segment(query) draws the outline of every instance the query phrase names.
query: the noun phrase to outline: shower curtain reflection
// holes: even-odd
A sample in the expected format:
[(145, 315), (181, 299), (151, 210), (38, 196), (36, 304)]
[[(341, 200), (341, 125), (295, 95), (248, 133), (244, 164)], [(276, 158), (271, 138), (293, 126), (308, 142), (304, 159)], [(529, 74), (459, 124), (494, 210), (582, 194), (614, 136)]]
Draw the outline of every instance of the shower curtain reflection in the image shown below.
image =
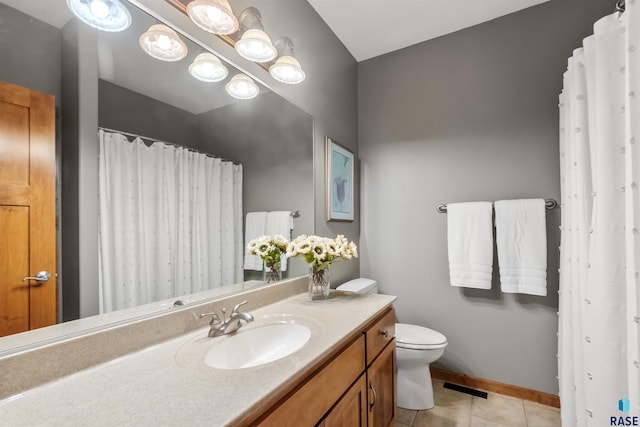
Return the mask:
[(100, 149), (99, 170), (100, 230), (99, 243), (100, 311), (103, 313), (241, 282), (243, 277), (242, 264), (243, 249), (242, 226), (242, 166), (173, 145), (156, 142), (147, 147), (140, 137), (131, 142), (122, 134), (100, 130), (99, 137)]

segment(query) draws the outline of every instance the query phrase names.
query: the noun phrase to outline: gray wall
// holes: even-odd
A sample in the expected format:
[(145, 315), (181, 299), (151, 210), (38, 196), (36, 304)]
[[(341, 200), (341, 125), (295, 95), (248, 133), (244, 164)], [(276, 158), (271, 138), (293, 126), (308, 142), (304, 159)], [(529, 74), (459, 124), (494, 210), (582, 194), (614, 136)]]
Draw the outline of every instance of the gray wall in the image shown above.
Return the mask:
[(62, 232), (61, 269), (62, 317), (64, 321), (98, 314), (98, 248), (97, 241), (98, 219), (98, 150), (96, 130), (98, 126), (98, 60), (96, 48), (96, 31), (73, 19), (63, 28), (62, 65), (62, 120), (61, 167), (61, 228)]
[(362, 181), (361, 273), (378, 280), (382, 292), (399, 296), (396, 305), (399, 321), (431, 327), (445, 334), (450, 342), (439, 364), (457, 372), (557, 394), (557, 273), (559, 209), (548, 213), (548, 297), (501, 294), (495, 265), (492, 291), (468, 290), (449, 286), (447, 252), (446, 215), (435, 212), (437, 203), (538, 197), (559, 199), (558, 122), (557, 101), (567, 60), (597, 19), (611, 12), (615, 3), (609, 0), (557, 0), (358, 64), (359, 141)]
[[(61, 63), (61, 33), (59, 29), (37, 20), (3, 4), (0, 4), (0, 55), (2, 62), (0, 69), (0, 80), (25, 87), (55, 96), (56, 100), (56, 106), (60, 107), (61, 79), (60, 67)], [(23, 53), (30, 52), (29, 56)]]
[(98, 109), (99, 125), (103, 127), (144, 136), (189, 147), (196, 148), (199, 139), (198, 126), (198, 120), (196, 116), (188, 112), (127, 89), (104, 80), (99, 80)]

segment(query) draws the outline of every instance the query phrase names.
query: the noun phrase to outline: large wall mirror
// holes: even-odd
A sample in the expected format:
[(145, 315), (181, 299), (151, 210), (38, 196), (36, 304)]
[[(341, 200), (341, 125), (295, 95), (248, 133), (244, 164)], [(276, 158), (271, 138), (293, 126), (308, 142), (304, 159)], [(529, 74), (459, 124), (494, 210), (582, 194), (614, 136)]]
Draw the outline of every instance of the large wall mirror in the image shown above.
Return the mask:
[[(188, 302), (225, 295), (262, 284), (262, 272), (241, 269), (239, 281), (188, 295), (177, 294), (154, 302), (109, 313), (100, 313), (100, 291), (97, 281), (87, 280), (82, 271), (98, 272), (97, 247), (99, 229), (97, 183), (99, 131), (122, 134), (131, 143), (138, 135), (147, 146), (157, 141), (188, 148), (242, 166), (242, 205), (241, 220), (230, 233), (240, 234), (242, 245), (246, 214), (250, 212), (296, 211), (300, 214), (293, 219), (292, 236), (314, 233), (313, 156), (313, 118), (258, 81), (260, 95), (250, 100), (235, 99), (225, 92), (225, 83), (241, 70), (225, 62), (229, 76), (220, 83), (206, 83), (193, 78), (187, 69), (198, 55), (208, 51), (176, 30), (188, 49), (186, 58), (173, 62), (158, 61), (144, 52), (139, 45), (140, 35), (159, 22), (154, 17), (123, 0), (132, 17), (132, 23), (126, 31), (112, 33), (95, 30), (75, 18), (64, 0), (0, 0), (0, 81), (56, 96), (56, 137), (59, 280), (58, 319), (61, 324), (0, 338), (0, 354), (19, 347), (142, 315), (170, 309), (176, 299)], [(289, 260), (285, 279), (305, 275), (307, 266), (301, 259)]]

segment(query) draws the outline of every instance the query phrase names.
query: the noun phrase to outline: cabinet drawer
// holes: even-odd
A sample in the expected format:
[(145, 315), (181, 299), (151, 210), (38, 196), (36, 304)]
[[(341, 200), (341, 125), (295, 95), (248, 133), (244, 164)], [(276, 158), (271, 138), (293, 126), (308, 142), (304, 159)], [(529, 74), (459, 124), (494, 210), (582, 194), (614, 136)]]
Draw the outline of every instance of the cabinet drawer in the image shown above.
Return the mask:
[(259, 426), (314, 426), (364, 371), (364, 359), (365, 347), (364, 338), (361, 336), (305, 383), (261, 422)]
[(366, 337), (366, 363), (368, 367), (371, 363), (384, 348), (395, 336), (395, 311), (392, 306), (382, 318), (367, 329), (365, 333)]

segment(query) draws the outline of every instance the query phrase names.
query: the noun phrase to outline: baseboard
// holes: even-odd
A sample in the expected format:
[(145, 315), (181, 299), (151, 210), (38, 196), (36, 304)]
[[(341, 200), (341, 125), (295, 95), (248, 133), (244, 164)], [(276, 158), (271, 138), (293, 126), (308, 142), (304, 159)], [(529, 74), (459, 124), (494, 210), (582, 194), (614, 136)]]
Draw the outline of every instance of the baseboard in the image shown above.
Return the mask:
[(560, 401), (559, 396), (552, 394), (538, 391), (481, 378), (474, 377), (438, 368), (431, 366), (431, 372), (432, 378), (445, 381), (464, 386), (513, 397), (535, 402), (560, 409)]

